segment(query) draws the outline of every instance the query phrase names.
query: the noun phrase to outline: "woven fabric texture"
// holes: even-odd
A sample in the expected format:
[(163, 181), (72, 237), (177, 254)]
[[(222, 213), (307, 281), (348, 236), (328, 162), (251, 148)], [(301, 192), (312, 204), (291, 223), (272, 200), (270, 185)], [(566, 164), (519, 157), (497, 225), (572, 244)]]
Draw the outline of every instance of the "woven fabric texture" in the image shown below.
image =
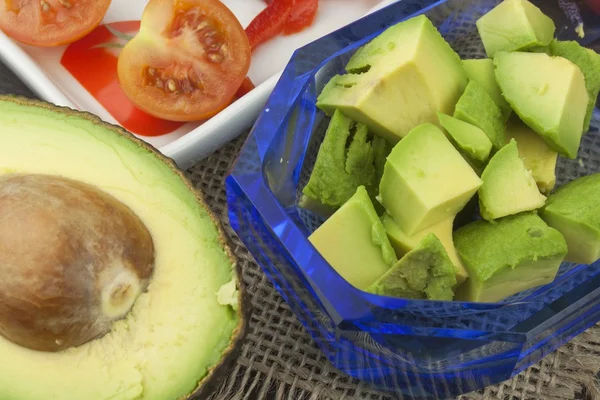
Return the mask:
[[(337, 371), (320, 352), (293, 313), (274, 288), (228, 224), (224, 180), (245, 138), (241, 136), (186, 172), (193, 184), (204, 192), (207, 202), (220, 217), (234, 247), (234, 251), (242, 264), (243, 275), (253, 306), (253, 313), (250, 319), (250, 328), (239, 359), (234, 369), (211, 400), (229, 399), (236, 400), (271, 399), (308, 400), (333, 399), (337, 400), (364, 399), (374, 400), (403, 399), (400, 395), (393, 397), (377, 391)], [(481, 391), (459, 396), (459, 400), (485, 400), (489, 399), (516, 400), (600, 399), (600, 382), (596, 376), (600, 371), (600, 324), (577, 337), (571, 342), (512, 379)]]
[[(203, 191), (209, 204), (221, 218), (226, 231), (230, 237), (239, 261), (243, 267), (243, 277), (253, 305), (250, 327), (239, 358), (230, 374), (210, 400), (252, 400), (256, 399), (309, 400), (374, 400), (403, 399), (381, 393), (338, 372), (321, 353), (290, 309), (276, 291), (227, 223), (226, 201), (223, 181), (245, 139), (241, 136), (186, 172), (195, 185)], [(600, 400), (600, 385), (596, 376), (600, 371), (600, 324), (585, 332), (538, 363), (511, 380), (476, 393), (461, 396), (458, 400), (546, 400), (581, 399)], [(0, 62), (0, 93), (15, 94), (34, 97), (33, 93)]]

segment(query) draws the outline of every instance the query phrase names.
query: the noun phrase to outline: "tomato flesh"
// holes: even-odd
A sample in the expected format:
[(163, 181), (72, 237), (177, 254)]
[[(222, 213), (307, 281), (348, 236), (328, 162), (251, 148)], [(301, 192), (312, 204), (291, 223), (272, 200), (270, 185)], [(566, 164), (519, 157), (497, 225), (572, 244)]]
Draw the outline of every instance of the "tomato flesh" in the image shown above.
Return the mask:
[(295, 0), (293, 9), (284, 28), (284, 34), (288, 35), (299, 32), (312, 25), (318, 10), (318, 0)]
[(274, 0), (266, 8), (253, 19), (246, 29), (246, 33), (251, 46), (253, 50), (261, 44), (270, 40), (282, 33), (286, 23), (292, 12), (294, 5), (294, 0)]
[[(101, 46), (113, 43), (118, 44), (119, 40), (102, 24), (84, 37), (68, 46), (61, 59), (61, 63), (71, 74), (107, 111), (123, 127), (133, 133), (144, 136), (156, 136), (169, 133), (180, 127), (182, 123), (163, 120), (153, 117), (137, 108), (124, 93), (117, 78), (117, 72), (118, 52), (114, 49)], [(110, 27), (117, 31), (134, 34), (139, 30), (140, 21), (124, 21), (111, 23)]]
[(245, 78), (250, 66), (251, 49), (243, 28), (233, 13), (220, 0), (150, 0), (144, 11), (139, 32), (124, 48), (119, 56), (118, 77), (125, 93), (139, 108), (156, 117), (176, 121), (189, 121), (206, 119), (219, 112), (230, 103)]
[(282, 33), (286, 35), (297, 33), (312, 25), (317, 13), (319, 0), (264, 0), (269, 5), (251, 21), (246, 30), (251, 46), (253, 50), (261, 44), (270, 40)]
[(252, 91), (255, 87), (254, 83), (249, 79), (251, 78), (246, 77), (236, 93), (235, 97), (238, 99), (242, 97)]
[(110, 6), (111, 0), (0, 0), (0, 30), (4, 31), (7, 35), (20, 42), (30, 45), (44, 47), (56, 46), (71, 43), (87, 34), (100, 24)]

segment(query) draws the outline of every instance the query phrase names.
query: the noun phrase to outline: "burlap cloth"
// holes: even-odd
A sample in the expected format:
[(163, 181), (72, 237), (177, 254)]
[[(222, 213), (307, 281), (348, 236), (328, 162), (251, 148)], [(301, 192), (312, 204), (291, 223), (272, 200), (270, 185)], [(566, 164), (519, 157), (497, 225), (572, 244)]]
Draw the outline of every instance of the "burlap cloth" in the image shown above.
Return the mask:
[[(386, 395), (337, 371), (321, 353), (296, 317), (271, 284), (227, 223), (226, 199), (223, 182), (245, 138), (241, 136), (186, 172), (195, 185), (203, 191), (209, 204), (222, 219), (243, 270), (243, 277), (253, 305), (249, 331), (234, 369), (210, 400), (224, 400), (287, 399), (291, 400), (352, 399), (385, 400), (402, 398)], [(597, 375), (600, 371), (600, 324), (577, 337), (571, 342), (512, 379), (478, 392), (460, 396), (460, 400), (499, 399), (505, 400), (528, 399), (535, 400), (583, 399), (600, 400), (600, 382)], [(32, 97), (32, 93), (11, 73), (0, 62), (0, 93), (15, 93)]]

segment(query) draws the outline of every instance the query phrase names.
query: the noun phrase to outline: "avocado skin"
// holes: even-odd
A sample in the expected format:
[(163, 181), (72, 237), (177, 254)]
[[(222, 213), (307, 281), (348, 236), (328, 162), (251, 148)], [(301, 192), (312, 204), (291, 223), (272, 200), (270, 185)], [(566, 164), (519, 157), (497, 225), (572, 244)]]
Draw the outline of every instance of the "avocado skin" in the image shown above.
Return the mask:
[(251, 304), (242, 275), (241, 266), (231, 249), (231, 242), (225, 234), (221, 221), (208, 205), (201, 191), (195, 188), (189, 180), (177, 166), (173, 160), (159, 152), (154, 146), (138, 138), (121, 127), (104, 121), (95, 115), (90, 113), (62, 106), (58, 106), (45, 101), (7, 94), (9, 95), (0, 95), (0, 102), (10, 102), (21, 106), (42, 108), (64, 116), (82, 119), (123, 136), (132, 141), (138, 146), (152, 153), (157, 159), (166, 164), (169, 168), (187, 187), (195, 196), (197, 201), (204, 209), (218, 231), (220, 244), (227, 254), (234, 268), (236, 282), (238, 289), (238, 305), (236, 309), (238, 324), (232, 335), (229, 348), (225, 350), (219, 363), (209, 370), (203, 379), (198, 382), (196, 389), (180, 400), (196, 400), (206, 398), (217, 389), (223, 380), (228, 376), (228, 372), (232, 367), (241, 352), (242, 343), (249, 329), (249, 317), (251, 313)]

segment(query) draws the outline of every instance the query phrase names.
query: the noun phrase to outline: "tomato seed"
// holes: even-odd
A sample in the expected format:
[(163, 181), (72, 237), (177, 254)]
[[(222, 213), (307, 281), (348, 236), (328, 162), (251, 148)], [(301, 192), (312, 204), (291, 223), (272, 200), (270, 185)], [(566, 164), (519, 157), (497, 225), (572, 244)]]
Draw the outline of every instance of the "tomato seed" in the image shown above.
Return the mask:
[(222, 62), (224, 58), (220, 53), (209, 53), (208, 56), (208, 58), (211, 62), (218, 63)]
[(40, 2), (40, 4), (41, 8), (44, 13), (51, 11), (51, 6), (46, 1), (42, 0)]
[(70, 9), (72, 7), (72, 3), (68, 0), (60, 0), (61, 6), (62, 4), (65, 8)]
[(181, 92), (188, 94), (193, 92), (198, 89), (203, 90), (203, 86), (202, 83), (195, 72), (189, 66), (186, 71), (182, 71), (174, 72), (172, 68), (158, 69), (151, 67), (146, 67), (143, 72), (143, 77), (147, 86), (154, 86), (169, 93), (177, 93)]

